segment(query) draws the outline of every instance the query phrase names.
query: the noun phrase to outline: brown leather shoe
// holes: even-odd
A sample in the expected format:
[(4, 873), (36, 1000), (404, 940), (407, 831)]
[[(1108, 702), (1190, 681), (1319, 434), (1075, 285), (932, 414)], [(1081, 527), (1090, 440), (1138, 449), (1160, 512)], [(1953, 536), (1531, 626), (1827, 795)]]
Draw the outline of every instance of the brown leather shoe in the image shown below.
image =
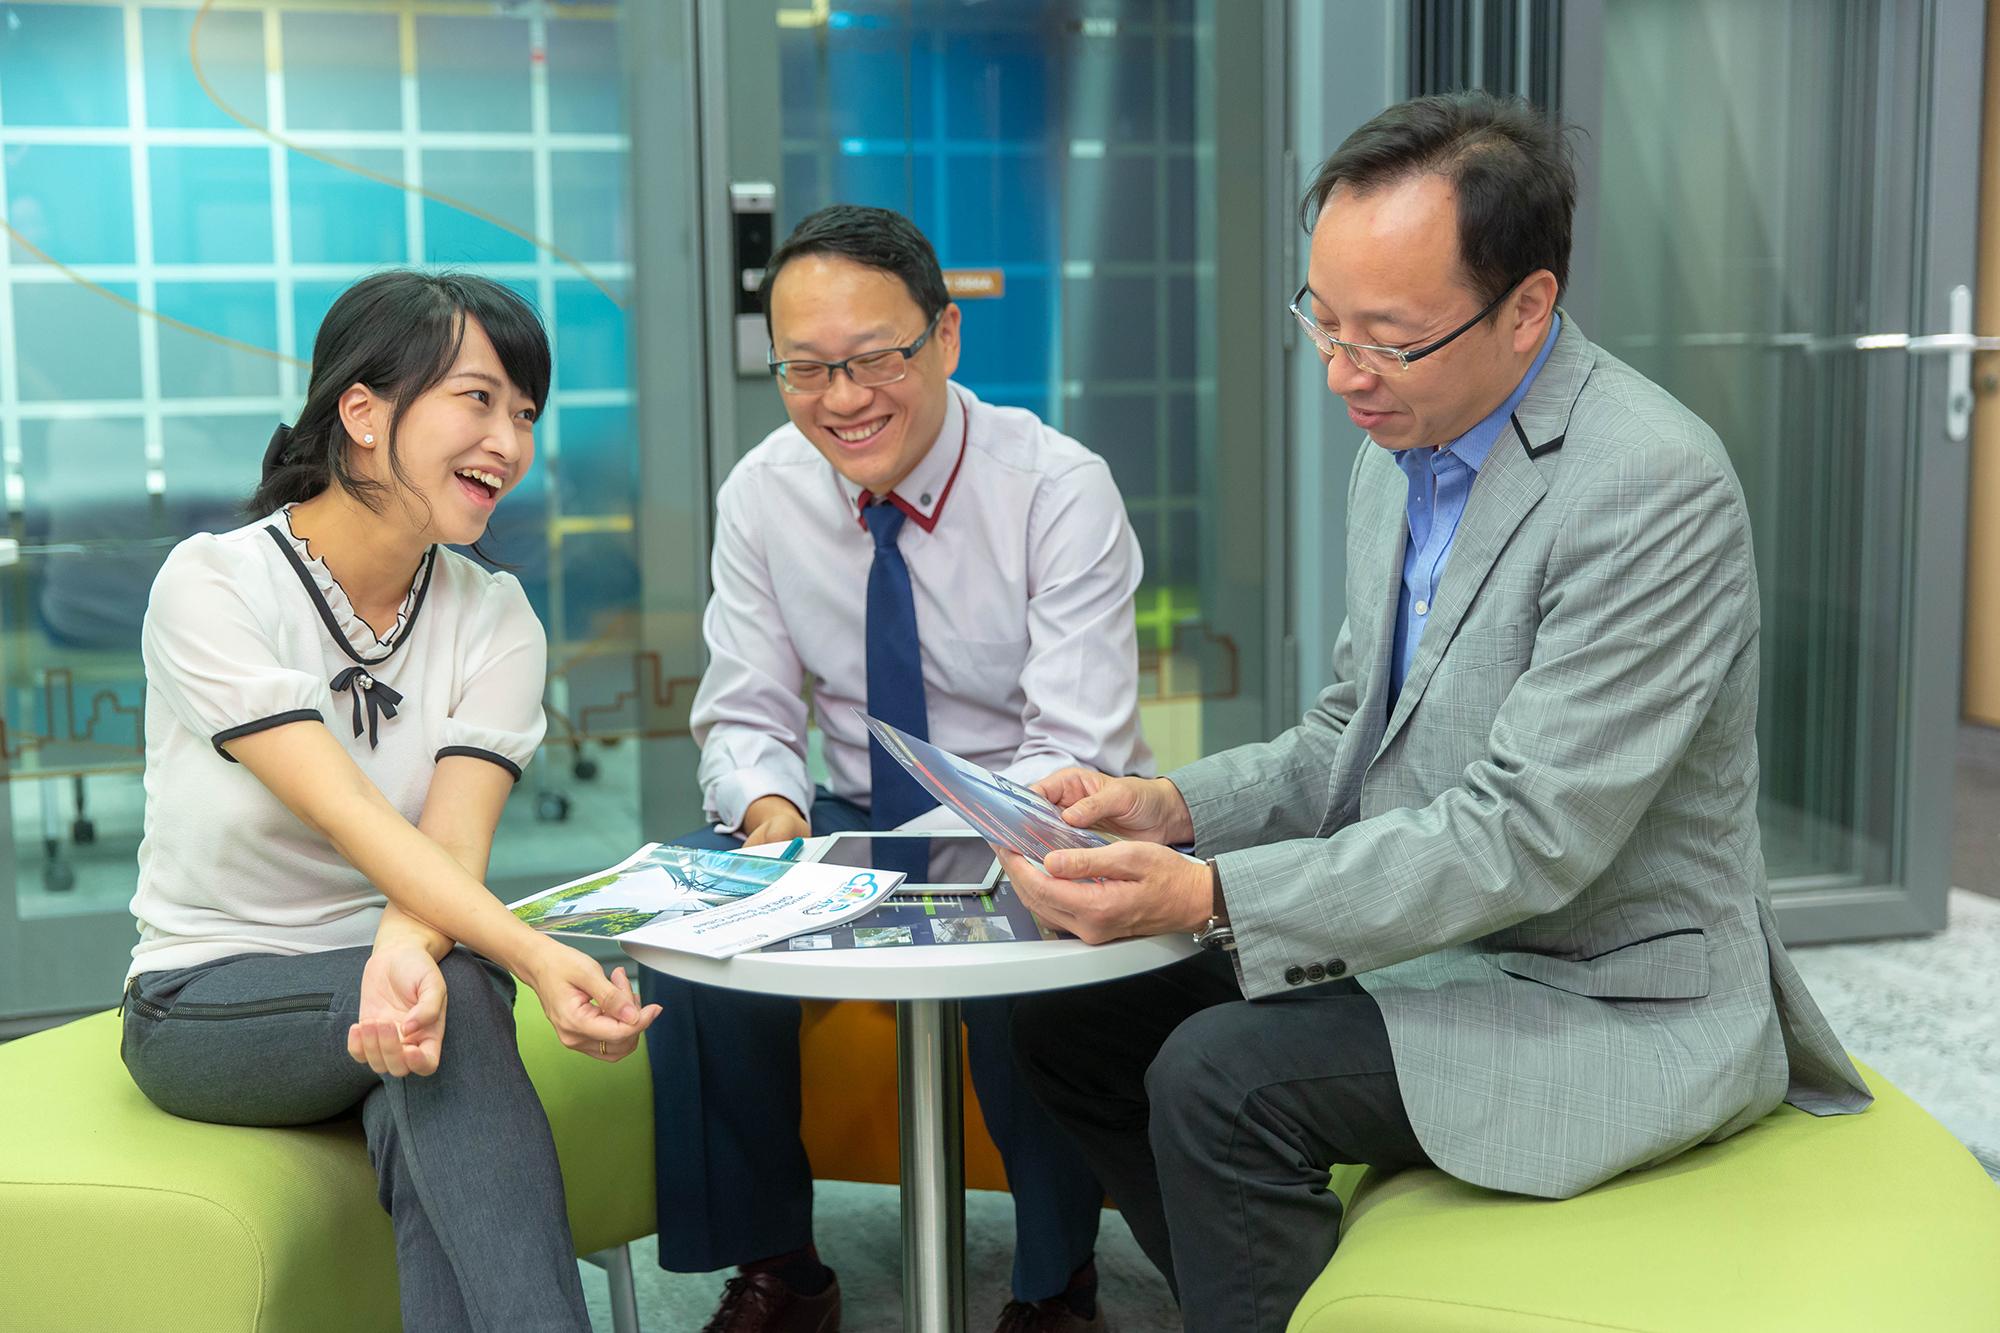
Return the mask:
[(1002, 1311), (995, 1333), (1102, 1333), (1106, 1328), (1102, 1307), (1098, 1306), (1092, 1318), (1087, 1320), (1076, 1314), (1061, 1296), (1036, 1302), (1010, 1301)]
[(810, 1296), (799, 1294), (772, 1273), (738, 1275), (728, 1280), (717, 1312), (704, 1327), (703, 1333), (838, 1333), (841, 1313), (841, 1296), (836, 1278), (821, 1292)]

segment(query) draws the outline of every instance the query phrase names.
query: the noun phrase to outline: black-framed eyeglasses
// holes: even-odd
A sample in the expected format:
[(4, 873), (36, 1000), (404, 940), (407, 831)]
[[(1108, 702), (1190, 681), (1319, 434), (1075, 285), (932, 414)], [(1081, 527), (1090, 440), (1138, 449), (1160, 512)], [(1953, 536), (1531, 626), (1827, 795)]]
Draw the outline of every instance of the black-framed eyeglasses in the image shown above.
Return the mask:
[(906, 345), (866, 351), (836, 362), (796, 359), (779, 361), (773, 353), (767, 353), (767, 364), (785, 393), (797, 395), (817, 395), (830, 389), (835, 371), (845, 371), (853, 383), (862, 387), (878, 387), (901, 381), (907, 376), (907, 364), (930, 340), (944, 312), (941, 308), (918, 338)]
[(1305, 330), (1323, 357), (1330, 360), (1338, 351), (1344, 351), (1355, 367), (1366, 373), (1380, 376), (1408, 370), (1412, 364), (1442, 349), (1484, 320), (1525, 281), (1525, 277), (1504, 289), (1474, 316), (1444, 336), (1420, 348), (1406, 349), (1344, 341), (1334, 337), (1317, 323), (1304, 305), (1311, 289), (1309, 283), (1302, 284), (1287, 308)]

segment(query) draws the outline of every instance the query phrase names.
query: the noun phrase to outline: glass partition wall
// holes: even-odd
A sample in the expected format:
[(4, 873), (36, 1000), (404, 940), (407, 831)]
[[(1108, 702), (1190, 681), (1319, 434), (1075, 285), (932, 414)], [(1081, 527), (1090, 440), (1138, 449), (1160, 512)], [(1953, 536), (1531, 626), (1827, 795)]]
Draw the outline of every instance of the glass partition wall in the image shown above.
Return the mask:
[[(554, 390), (537, 427), (538, 464), (497, 513), (488, 548), (520, 577), (550, 636), (549, 740), (509, 802), (494, 852), (496, 887), (545, 884), (620, 856), (642, 839), (641, 768), (654, 774), (652, 800), (695, 819), (683, 682), (699, 674), (700, 510), (682, 556), (649, 576), (637, 545), (642, 483), (630, 331), (635, 282), (622, 19), (614, 5), (315, 2), (212, 4), (81, 2), (10, 5), (0, 32), (0, 187), (8, 236), (0, 260), (0, 462), (9, 546), (0, 550), (0, 780), (12, 810), (0, 842), (12, 878), (0, 890), (0, 1017), (72, 1009), (113, 1000), (133, 930), (127, 911), (140, 832), (143, 684), (137, 637), (153, 573), (183, 535), (238, 525), (270, 430), (298, 411), (317, 325), (339, 290), (383, 265), (420, 264), (474, 271), (508, 283), (542, 311), (555, 348)], [(702, 493), (699, 452), (682, 443), (677, 454), (647, 460), (653, 489)]]
[(1595, 61), (1596, 95), (1573, 111), (1592, 131), (1586, 159), (1594, 178), (1593, 265), (1580, 275), (1592, 336), (1674, 393), (1716, 430), (1729, 448), (1750, 508), (1763, 602), (1760, 744), (1764, 848), (1779, 916), (1790, 939), (1838, 938), (1942, 928), (1947, 887), (1966, 482), (1963, 428), (1951, 425), (1948, 357), (1906, 351), (1909, 336), (1951, 332), (1952, 288), (1972, 282), (1975, 171), (1981, 22), (1977, 6), (1804, 0), (1609, 0), (1571, 7), (1571, 61)]

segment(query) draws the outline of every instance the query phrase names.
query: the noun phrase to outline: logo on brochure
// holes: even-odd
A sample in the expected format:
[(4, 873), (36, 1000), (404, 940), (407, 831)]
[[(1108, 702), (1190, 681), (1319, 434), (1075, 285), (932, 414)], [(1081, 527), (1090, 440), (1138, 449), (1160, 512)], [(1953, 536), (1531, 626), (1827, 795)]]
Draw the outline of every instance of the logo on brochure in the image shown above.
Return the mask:
[(810, 916), (837, 912), (873, 896), (877, 890), (877, 880), (874, 871), (861, 871), (853, 876), (842, 886), (827, 898), (801, 909), (801, 915)]

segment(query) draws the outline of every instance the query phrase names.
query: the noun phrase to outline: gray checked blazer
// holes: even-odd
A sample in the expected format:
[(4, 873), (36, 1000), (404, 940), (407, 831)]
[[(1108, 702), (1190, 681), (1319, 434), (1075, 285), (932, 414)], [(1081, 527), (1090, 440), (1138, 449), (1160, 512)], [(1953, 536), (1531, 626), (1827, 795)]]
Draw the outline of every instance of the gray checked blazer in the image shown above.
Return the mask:
[(1334, 678), (1299, 725), (1274, 740), (1210, 756), (1170, 775), (1191, 809), (1199, 852), (1216, 858), (1250, 999), (1353, 974), (1380, 1004), (1412, 1126), (1436, 1165), (1469, 1183), (1558, 1198), (1744, 1128), (1785, 1100), (1818, 1115), (1861, 1111), (1871, 1098), (1782, 948), (1768, 904), (1757, 814), (1758, 592), (1745, 502), (1719, 438), (1666, 392), (1591, 343), (1566, 318), (1549, 358), (1476, 478), (1412, 669), (1392, 709), (1388, 672), (1405, 543), (1407, 480), (1386, 450), (1364, 442), (1349, 478), (1347, 617), (1334, 649)]

